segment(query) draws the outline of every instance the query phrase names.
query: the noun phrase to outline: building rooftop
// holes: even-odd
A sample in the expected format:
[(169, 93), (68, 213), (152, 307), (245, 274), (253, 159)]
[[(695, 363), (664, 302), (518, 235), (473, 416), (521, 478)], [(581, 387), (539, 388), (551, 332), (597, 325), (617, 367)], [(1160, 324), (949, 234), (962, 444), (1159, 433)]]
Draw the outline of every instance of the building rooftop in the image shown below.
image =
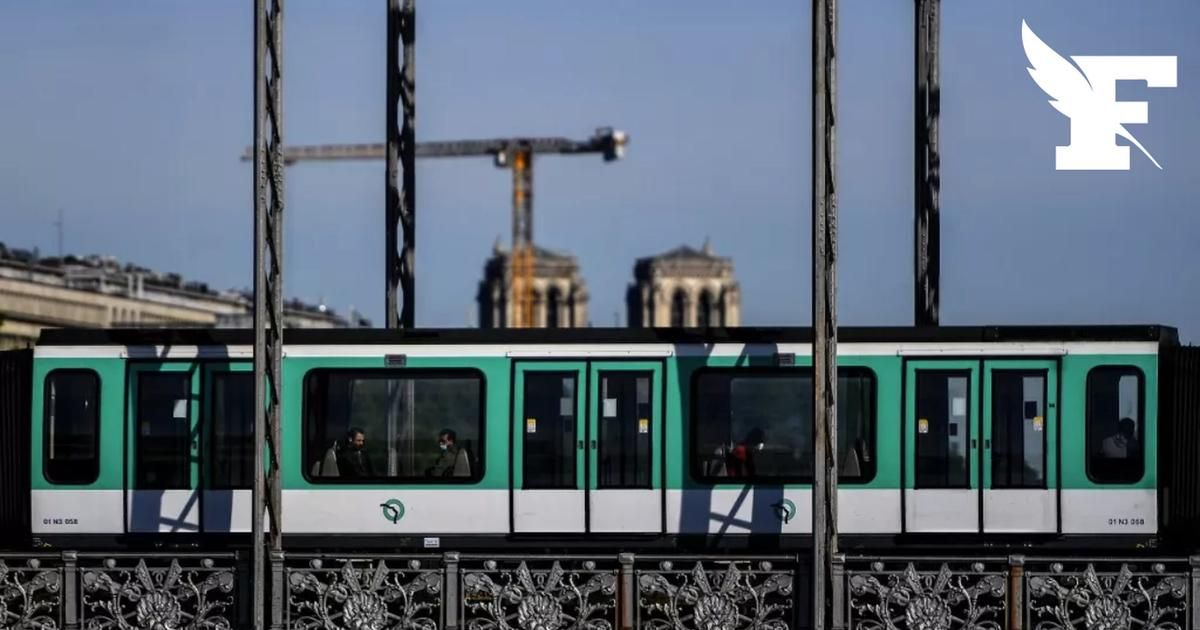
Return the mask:
[[(160, 297), (179, 298), (193, 303), (199, 301), (233, 313), (250, 311), (253, 307), (253, 292), (248, 289), (231, 289), (217, 290), (203, 282), (185, 279), (178, 273), (157, 271), (132, 263), (123, 263), (115, 257), (95, 255), (79, 256), (71, 254), (44, 258), (35, 247), (34, 250), (11, 248), (0, 242), (0, 266), (13, 270), (29, 271), (32, 280), (84, 291), (91, 291), (153, 301)], [(283, 307), (286, 312), (327, 320), (334, 325), (369, 326), (370, 322), (351, 310), (349, 320), (324, 304), (315, 304), (293, 298), (284, 301)]]

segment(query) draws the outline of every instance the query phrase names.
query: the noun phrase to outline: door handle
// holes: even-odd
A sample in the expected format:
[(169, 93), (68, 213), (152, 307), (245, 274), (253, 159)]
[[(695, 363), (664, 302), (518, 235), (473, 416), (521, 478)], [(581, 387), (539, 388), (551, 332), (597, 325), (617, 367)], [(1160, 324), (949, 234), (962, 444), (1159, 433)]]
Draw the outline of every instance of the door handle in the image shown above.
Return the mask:
[(990, 449), (991, 447), (990, 443), (990, 439), (985, 439), (984, 442), (984, 448), (986, 449)]
[(977, 439), (972, 438), (974, 439), (971, 439), (971, 447), (972, 449), (977, 448), (978, 444)]
[(577, 448), (580, 450), (584, 450), (584, 442), (583, 440), (579, 440), (577, 444)]
[(593, 438), (590, 443), (592, 451), (593, 449), (594, 451), (597, 447), (597, 441)]

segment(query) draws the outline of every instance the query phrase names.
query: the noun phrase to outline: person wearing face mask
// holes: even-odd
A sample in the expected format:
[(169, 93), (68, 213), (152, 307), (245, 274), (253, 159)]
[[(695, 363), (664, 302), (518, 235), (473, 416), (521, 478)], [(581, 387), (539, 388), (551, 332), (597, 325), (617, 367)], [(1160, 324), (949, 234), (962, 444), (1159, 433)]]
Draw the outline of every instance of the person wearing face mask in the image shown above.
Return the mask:
[(456, 434), (452, 429), (442, 429), (438, 436), (438, 442), (440, 453), (434, 465), (426, 471), (427, 475), (438, 477), (470, 477), (470, 463), (466, 451), (458, 446), (456, 440)]
[(730, 453), (728, 468), (730, 477), (750, 478), (755, 476), (756, 472), (755, 466), (756, 455), (765, 449), (765, 434), (760, 428), (756, 427), (749, 432), (744, 440), (735, 446)]

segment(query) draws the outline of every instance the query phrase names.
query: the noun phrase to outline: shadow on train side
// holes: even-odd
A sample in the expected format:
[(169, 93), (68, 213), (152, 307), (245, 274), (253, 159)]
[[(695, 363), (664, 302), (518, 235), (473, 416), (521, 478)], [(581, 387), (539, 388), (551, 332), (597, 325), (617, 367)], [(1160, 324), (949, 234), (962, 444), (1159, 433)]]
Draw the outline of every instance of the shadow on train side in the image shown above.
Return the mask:
[[(123, 345), (131, 366), (138, 362), (162, 365), (187, 363), (189, 378), (195, 383), (197, 369), (201, 372), (198, 394), (189, 394), (188, 402), (193, 410), (199, 410), (200, 417), (189, 411), (188, 441), (192, 446), (189, 456), (189, 475), (194, 481), (191, 488), (170, 489), (137, 489), (136, 484), (126, 492), (130, 503), (126, 528), (129, 533), (149, 532), (170, 533), (231, 532), (233, 525), (233, 491), (208, 491), (211, 472), (204, 457), (210, 447), (208, 425), (211, 419), (205, 412), (204, 398), (208, 393), (207, 373), (202, 366), (209, 364), (228, 364), (245, 358), (231, 356), (227, 347), (218, 345), (206, 346), (193, 358), (170, 358), (174, 345), (170, 339), (161, 346)], [(127, 338), (120, 329), (111, 333), (118, 342)], [(250, 426), (244, 428), (248, 435), (252, 435), (254, 418), (249, 417)]]
[[(694, 389), (697, 371), (709, 365), (715, 343), (706, 343), (702, 354), (681, 352), (682, 348), (677, 343), (675, 350), (677, 370), (668, 382), (668, 395), (677, 397), (680, 411), (682, 438), (674, 446), (680, 450), (673, 459), (683, 463), (680, 473), (682, 491), (679, 529), (682, 538), (704, 538), (710, 546), (724, 546), (730, 537), (741, 538), (752, 534), (753, 538), (746, 541), (752, 547), (777, 548), (784, 521), (780, 513), (784, 498), (784, 487), (778, 484), (734, 483), (715, 485), (696, 480), (692, 448)], [(732, 367), (773, 367), (777, 365), (778, 345), (774, 343), (745, 344), (733, 363)], [(730, 503), (727, 498), (736, 490), (737, 494)]]

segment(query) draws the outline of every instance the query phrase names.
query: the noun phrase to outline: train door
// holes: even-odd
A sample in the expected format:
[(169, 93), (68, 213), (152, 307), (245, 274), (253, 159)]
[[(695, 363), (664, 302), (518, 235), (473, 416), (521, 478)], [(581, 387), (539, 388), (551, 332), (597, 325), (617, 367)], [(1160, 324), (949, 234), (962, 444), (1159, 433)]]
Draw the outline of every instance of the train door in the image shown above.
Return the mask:
[(200, 454), (199, 415), (199, 367), (190, 363), (134, 363), (129, 370), (129, 382), (126, 481), (127, 530), (133, 532), (197, 532), (200, 526), (199, 465)]
[(514, 376), (513, 441), (513, 532), (562, 533), (658, 533), (663, 529), (661, 394), (662, 363), (633, 361), (534, 361), (517, 363)]
[(984, 362), (982, 425), (983, 432), (982, 455), (983, 531), (989, 533), (1052, 533), (1058, 531), (1057, 460), (1057, 369), (1054, 360), (989, 360)]
[(662, 371), (660, 362), (592, 362), (589, 375), (590, 400), (588, 468), (588, 523), (590, 532), (609, 533), (657, 533), (663, 531), (663, 493), (661, 485), (661, 442), (662, 438), (661, 403), (658, 394)]
[(978, 402), (980, 361), (975, 360), (913, 360), (906, 363), (904, 450), (905, 471), (904, 524), (907, 532), (978, 532), (980, 527), (978, 444), (979, 433)]
[(992, 360), (915, 360), (907, 362), (905, 402), (905, 531), (912, 532), (1009, 533), (1052, 533), (1058, 530), (1056, 433), (1057, 429), (1057, 367), (1051, 359), (996, 359)]
[(585, 460), (585, 424), (587, 363), (582, 362), (521, 362), (516, 365), (513, 384), (512, 507), (514, 532), (581, 533), (586, 529)]
[(254, 397), (253, 364), (246, 362), (233, 363), (207, 363), (203, 369), (203, 416), (201, 477), (202, 481), (201, 514), (204, 532), (246, 532), (251, 530), (254, 445)]

